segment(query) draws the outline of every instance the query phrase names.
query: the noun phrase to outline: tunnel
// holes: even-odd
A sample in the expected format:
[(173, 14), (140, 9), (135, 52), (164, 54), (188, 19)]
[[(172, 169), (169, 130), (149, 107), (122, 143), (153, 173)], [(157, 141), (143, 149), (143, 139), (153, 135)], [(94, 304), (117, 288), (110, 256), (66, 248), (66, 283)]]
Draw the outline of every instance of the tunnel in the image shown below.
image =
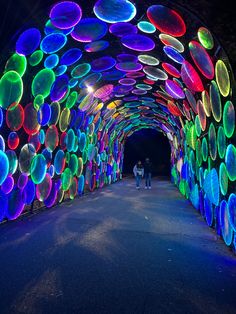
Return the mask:
[[(19, 31), (12, 49), (8, 50), (4, 68), (0, 81), (0, 221), (14, 220), (36, 206), (49, 208), (66, 200), (76, 198), (122, 179), (125, 143), (133, 136), (143, 130), (155, 130), (168, 140), (170, 148), (170, 168), (171, 180), (205, 220), (208, 226), (216, 229), (227, 246), (231, 247), (236, 238), (236, 192), (235, 82), (233, 72), (226, 52), (209, 28), (196, 15), (171, 1), (158, 1), (98, 0), (93, 2), (92, 10), (88, 10), (86, 1), (60, 1), (45, 10), (41, 19)], [(152, 144), (162, 149), (161, 141)]]

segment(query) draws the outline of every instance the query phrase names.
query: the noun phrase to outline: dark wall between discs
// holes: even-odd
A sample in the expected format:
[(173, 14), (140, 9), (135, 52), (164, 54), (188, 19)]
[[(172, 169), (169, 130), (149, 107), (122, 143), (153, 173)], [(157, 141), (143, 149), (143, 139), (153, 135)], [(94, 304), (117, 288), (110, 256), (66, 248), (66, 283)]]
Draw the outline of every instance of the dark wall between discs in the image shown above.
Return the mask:
[(143, 129), (136, 132), (131, 136), (127, 140), (125, 145), (123, 173), (128, 174), (132, 173), (133, 167), (138, 160), (144, 161), (146, 157), (149, 157), (152, 162), (153, 166), (153, 175), (166, 176), (170, 176), (170, 145), (168, 139), (161, 133), (151, 129)]

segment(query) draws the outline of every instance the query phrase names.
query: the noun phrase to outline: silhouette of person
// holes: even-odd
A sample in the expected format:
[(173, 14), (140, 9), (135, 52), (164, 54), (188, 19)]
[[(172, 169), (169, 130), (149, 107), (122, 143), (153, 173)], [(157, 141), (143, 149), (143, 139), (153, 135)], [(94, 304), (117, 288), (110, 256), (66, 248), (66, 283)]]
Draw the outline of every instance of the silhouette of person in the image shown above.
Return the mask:
[(147, 157), (145, 160), (144, 165), (144, 169), (145, 185), (145, 189), (151, 189), (151, 184), (152, 168), (152, 164), (149, 158)]
[(144, 169), (141, 161), (139, 160), (135, 165), (133, 169), (133, 171), (136, 181), (136, 189), (140, 189), (140, 186), (141, 180), (143, 177), (144, 173)]

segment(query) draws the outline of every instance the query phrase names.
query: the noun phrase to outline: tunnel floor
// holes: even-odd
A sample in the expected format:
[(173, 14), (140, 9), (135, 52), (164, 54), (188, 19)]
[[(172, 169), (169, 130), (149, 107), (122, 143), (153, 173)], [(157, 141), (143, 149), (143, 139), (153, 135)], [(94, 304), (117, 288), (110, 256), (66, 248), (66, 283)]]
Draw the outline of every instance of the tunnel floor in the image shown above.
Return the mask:
[(135, 190), (134, 180), (127, 178), (120, 182), (109, 186), (78, 199), (28, 217), (24, 217), (17, 221), (0, 226), (0, 313), (44, 313), (126, 314), (188, 313), (236, 313), (235, 287), (236, 283), (236, 258), (214, 231), (207, 226), (203, 219), (181, 194), (173, 184), (162, 178), (154, 179), (152, 190)]

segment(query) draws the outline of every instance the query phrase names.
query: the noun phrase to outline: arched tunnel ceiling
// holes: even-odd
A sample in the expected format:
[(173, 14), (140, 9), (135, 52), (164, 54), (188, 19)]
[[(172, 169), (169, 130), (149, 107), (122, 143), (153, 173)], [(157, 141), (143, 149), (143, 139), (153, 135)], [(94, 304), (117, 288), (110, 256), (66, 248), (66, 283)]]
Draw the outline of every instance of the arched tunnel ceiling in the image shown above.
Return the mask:
[(142, 128), (153, 128), (161, 131), (168, 137), (172, 150), (171, 158), (173, 179), (185, 196), (199, 209), (203, 206), (207, 224), (214, 225), (214, 208), (221, 204), (222, 214), (226, 212), (224, 202), (229, 201), (228, 225), (224, 219), (225, 241), (231, 243), (236, 229), (234, 221), (236, 196), (231, 193), (235, 187), (236, 169), (234, 90), (235, 86), (232, 70), (225, 52), (211, 32), (199, 19), (188, 11), (169, 2), (166, 6), (162, 1), (152, 4), (145, 2), (141, 6), (127, 0), (99, 0), (93, 2), (92, 11), (88, 12), (82, 2), (62, 1), (53, 5), (40, 25), (28, 27), (17, 36), (13, 53), (7, 61), (0, 82), (0, 173), (1, 197), (4, 205), (0, 218), (16, 219), (26, 207), (36, 199), (49, 207), (66, 196), (73, 198), (84, 191), (84, 186), (91, 190), (121, 178), (124, 143), (126, 138)]

